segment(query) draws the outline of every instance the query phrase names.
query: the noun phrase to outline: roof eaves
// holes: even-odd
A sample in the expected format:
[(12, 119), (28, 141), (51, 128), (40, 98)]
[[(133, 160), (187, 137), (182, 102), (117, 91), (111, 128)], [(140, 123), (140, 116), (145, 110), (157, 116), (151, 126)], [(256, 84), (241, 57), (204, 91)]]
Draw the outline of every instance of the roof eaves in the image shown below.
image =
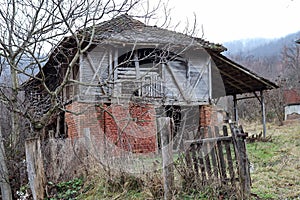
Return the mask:
[(274, 83), (256, 74), (248, 69), (247, 69), (239, 64), (231, 60), (223, 55), (219, 54), (214, 54), (214, 56), (218, 57), (218, 58), (224, 62), (225, 62), (234, 67), (245, 73), (255, 79), (266, 85), (270, 89), (275, 89), (280, 87), (278, 86)]

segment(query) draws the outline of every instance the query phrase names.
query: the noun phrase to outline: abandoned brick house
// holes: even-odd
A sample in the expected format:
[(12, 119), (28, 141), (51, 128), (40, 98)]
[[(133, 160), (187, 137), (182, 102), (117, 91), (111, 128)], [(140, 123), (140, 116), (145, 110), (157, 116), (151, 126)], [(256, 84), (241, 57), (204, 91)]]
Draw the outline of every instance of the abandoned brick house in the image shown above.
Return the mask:
[[(125, 14), (95, 26), (92, 42), (87, 52), (81, 55), (72, 71), (70, 80), (61, 94), (60, 98), (64, 109), (56, 114), (46, 128), (46, 132), (52, 132), (55, 137), (64, 137), (73, 138), (84, 137), (87, 133), (100, 140), (108, 140), (114, 144), (132, 152), (142, 153), (155, 152), (159, 147), (157, 134), (158, 130), (156, 120), (160, 116), (168, 116), (174, 119), (176, 134), (181, 136), (189, 131), (187, 127), (182, 125), (183, 117), (190, 118), (183, 123), (190, 123), (195, 130), (200, 126), (208, 126), (211, 122), (212, 100), (220, 97), (260, 91), (276, 88), (275, 84), (255, 74), (221, 54), (226, 48), (221, 45), (208, 42), (204, 40), (153, 26), (149, 26)], [(66, 72), (69, 60), (73, 57), (77, 47), (73, 37), (65, 37), (52, 53), (48, 61), (43, 68), (46, 79), (46, 84), (51, 90), (61, 83)], [(35, 112), (42, 114), (47, 107), (47, 103), (41, 106), (44, 87), (36, 80), (30, 80), (25, 91), (26, 97), (35, 108)], [(86, 37), (88, 42), (93, 29), (88, 29), (77, 32)]]

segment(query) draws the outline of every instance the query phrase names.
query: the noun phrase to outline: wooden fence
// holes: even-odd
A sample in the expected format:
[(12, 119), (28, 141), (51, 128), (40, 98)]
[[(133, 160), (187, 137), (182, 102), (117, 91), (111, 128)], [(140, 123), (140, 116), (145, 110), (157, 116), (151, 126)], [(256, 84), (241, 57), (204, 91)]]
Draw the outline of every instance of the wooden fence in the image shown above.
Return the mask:
[(236, 127), (234, 124), (229, 124), (231, 135), (229, 135), (227, 126), (223, 126), (222, 135), (218, 127), (208, 127), (200, 129), (198, 140), (193, 140), (185, 141), (187, 148), (185, 152), (185, 161), (188, 171), (186, 178), (190, 181), (194, 182), (203, 186), (215, 183), (221, 186), (229, 186), (243, 199), (248, 199), (250, 196), (250, 187), (251, 183), (249, 169), (249, 162), (247, 158), (245, 139), (246, 135), (241, 128)]

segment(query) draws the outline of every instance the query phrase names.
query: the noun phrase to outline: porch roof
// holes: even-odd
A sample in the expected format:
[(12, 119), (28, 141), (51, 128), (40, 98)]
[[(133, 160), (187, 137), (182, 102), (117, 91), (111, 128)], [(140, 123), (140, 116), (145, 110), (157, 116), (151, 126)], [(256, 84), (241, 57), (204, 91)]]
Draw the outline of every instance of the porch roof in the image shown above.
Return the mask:
[(224, 86), (226, 92), (226, 96), (232, 95), (236, 95), (246, 93), (250, 93), (258, 91), (268, 90), (278, 88), (278, 86), (274, 83), (265, 78), (262, 77), (249, 70), (241, 65), (231, 60), (223, 55), (219, 53), (210, 53), (210, 54), (218, 69), (222, 78)]

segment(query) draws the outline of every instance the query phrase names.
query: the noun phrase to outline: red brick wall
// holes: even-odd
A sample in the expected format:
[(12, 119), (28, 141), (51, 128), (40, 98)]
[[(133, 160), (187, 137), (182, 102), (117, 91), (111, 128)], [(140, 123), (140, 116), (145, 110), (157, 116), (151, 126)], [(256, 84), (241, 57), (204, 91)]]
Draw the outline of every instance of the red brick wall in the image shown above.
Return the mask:
[(66, 109), (72, 112), (66, 112), (65, 116), (65, 120), (67, 125), (68, 135), (69, 138), (73, 138), (82, 137), (84, 136), (84, 129), (86, 128), (90, 128), (90, 134), (97, 137), (101, 136), (103, 133), (98, 121), (98, 113), (96, 109), (95, 110), (95, 105), (84, 103), (75, 102), (66, 106)]
[(68, 128), (68, 137), (72, 138), (81, 137), (83, 136), (84, 128), (90, 128), (91, 135), (95, 136), (101, 140), (105, 137), (109, 143), (130, 152), (137, 153), (145, 153), (154, 152), (157, 150), (156, 139), (156, 127), (155, 110), (153, 106), (149, 105), (134, 105), (132, 104), (128, 106), (118, 105), (113, 104), (109, 106), (105, 104), (98, 106), (91, 104), (75, 102), (67, 106), (67, 109), (82, 114), (78, 115), (74, 115), (73, 113), (66, 113), (66, 121)]

